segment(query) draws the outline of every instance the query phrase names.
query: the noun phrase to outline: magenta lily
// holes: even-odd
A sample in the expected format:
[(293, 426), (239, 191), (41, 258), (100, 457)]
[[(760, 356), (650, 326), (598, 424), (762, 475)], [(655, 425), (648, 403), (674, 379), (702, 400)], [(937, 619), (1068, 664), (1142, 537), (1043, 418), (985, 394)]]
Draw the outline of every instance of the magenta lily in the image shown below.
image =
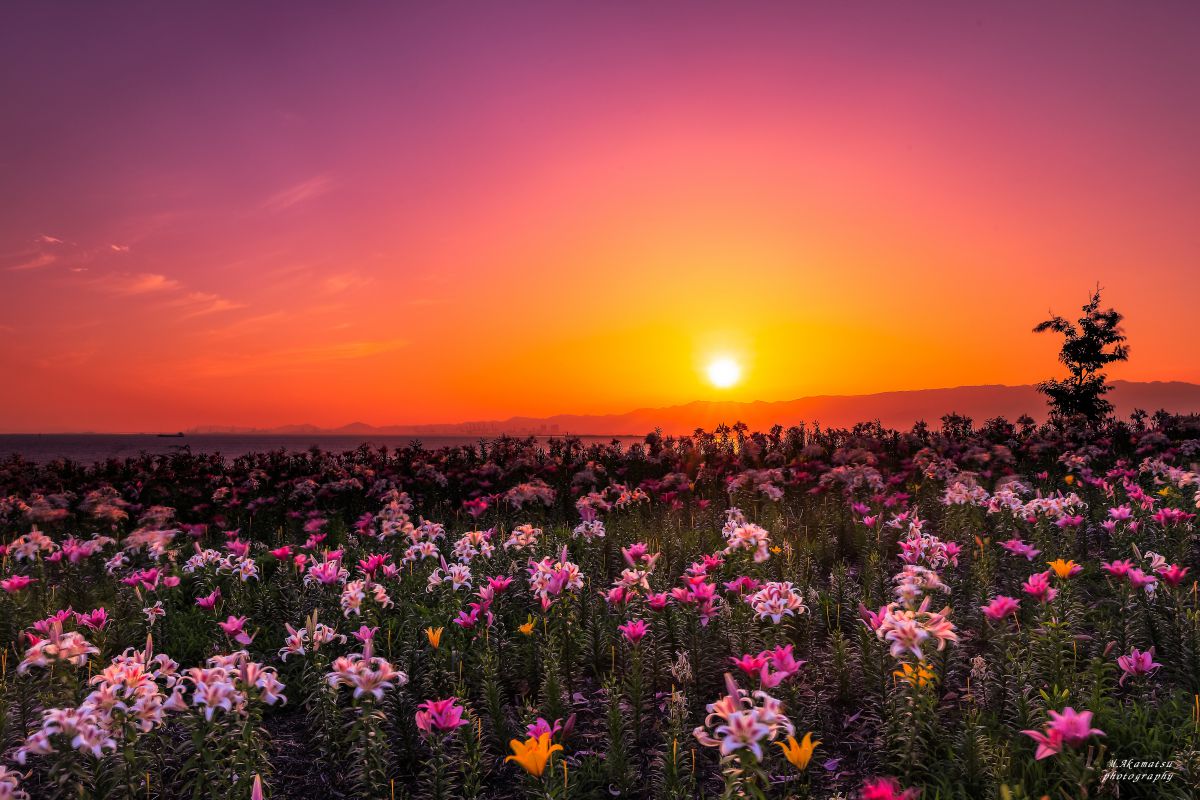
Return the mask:
[(981, 611), (991, 620), (998, 622), (1011, 615), (1015, 616), (1019, 609), (1019, 601), (1013, 598), (1003, 595), (999, 595), (991, 600), (987, 605), (981, 607)]
[(1025, 730), (1021, 732), (1038, 742), (1035, 758), (1040, 760), (1060, 753), (1064, 747), (1077, 747), (1093, 736), (1105, 736), (1104, 731), (1090, 727), (1093, 714), (1089, 711), (1078, 712), (1068, 706), (1061, 712), (1050, 710), (1049, 715), (1050, 719), (1043, 731)]
[(1118, 666), (1122, 669), (1123, 674), (1118, 683), (1122, 685), (1126, 679), (1132, 677), (1138, 677), (1153, 674), (1163, 665), (1154, 661), (1154, 646), (1143, 652), (1134, 647), (1128, 655), (1119, 656), (1117, 660)]
[(635, 645), (639, 643), (645, 637), (648, 632), (648, 626), (646, 622), (642, 620), (633, 620), (617, 627), (628, 642)]
[(440, 732), (448, 732), (469, 723), (462, 718), (464, 709), (457, 704), (457, 698), (451, 697), (446, 699), (436, 700), (428, 700), (422, 703), (415, 715), (415, 721), (418, 729), (425, 733)]

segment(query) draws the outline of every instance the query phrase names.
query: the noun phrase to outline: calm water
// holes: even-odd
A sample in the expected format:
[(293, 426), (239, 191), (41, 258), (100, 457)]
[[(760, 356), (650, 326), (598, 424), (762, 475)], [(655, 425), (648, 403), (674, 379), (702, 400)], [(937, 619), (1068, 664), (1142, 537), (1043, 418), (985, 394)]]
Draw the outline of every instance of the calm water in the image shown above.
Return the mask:
[[(419, 440), (426, 449), (478, 443), (479, 437), (455, 436), (379, 436), (373, 437), (321, 435), (189, 435), (181, 438), (161, 437), (149, 435), (85, 434), (0, 434), (0, 460), (16, 453), (31, 461), (42, 462), (63, 458), (87, 464), (112, 458), (132, 457), (142, 453), (169, 454), (186, 445), (194, 452), (217, 452), (227, 457), (283, 449), (295, 452), (304, 451), (314, 446), (333, 452), (353, 450), (365, 442), (373, 446), (402, 447)], [(585, 437), (579, 437), (586, 442), (609, 442), (613, 437)], [(634, 437), (616, 437), (626, 444), (642, 440)], [(542, 442), (548, 437), (538, 437)]]

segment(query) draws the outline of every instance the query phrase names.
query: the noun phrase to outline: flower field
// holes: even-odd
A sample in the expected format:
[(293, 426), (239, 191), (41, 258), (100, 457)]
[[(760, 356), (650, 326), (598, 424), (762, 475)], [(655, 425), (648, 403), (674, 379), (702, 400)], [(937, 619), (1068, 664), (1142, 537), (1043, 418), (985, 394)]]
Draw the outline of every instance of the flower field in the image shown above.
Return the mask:
[(502, 439), (472, 447), (259, 454), (230, 460), (191, 452), (96, 464), (0, 463), (0, 699), (0, 798), (719, 798), (965, 798), (1190, 797), (1200, 781), (1200, 606), (1197, 601), (1200, 432), (1171, 417), (1078, 430), (991, 422), (981, 429), (952, 416), (942, 429), (748, 432), (742, 426), (626, 446)]

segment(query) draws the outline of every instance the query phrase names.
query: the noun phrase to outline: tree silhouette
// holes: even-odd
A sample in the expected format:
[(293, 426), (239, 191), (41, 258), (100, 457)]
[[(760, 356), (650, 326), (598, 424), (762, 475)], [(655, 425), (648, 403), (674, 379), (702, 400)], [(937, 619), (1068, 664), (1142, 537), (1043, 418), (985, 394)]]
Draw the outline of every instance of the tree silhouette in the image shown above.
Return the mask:
[(1037, 384), (1037, 389), (1049, 398), (1053, 417), (1064, 420), (1074, 417), (1081, 417), (1092, 423), (1102, 420), (1112, 412), (1113, 406), (1103, 396), (1111, 389), (1102, 370), (1107, 364), (1128, 360), (1129, 352), (1120, 324), (1124, 316), (1114, 309), (1100, 310), (1101, 295), (1098, 287), (1082, 309), (1083, 314), (1075, 324), (1056, 314), (1036, 326), (1034, 332), (1054, 331), (1064, 337), (1058, 360), (1068, 368), (1070, 375), (1066, 380), (1051, 379)]

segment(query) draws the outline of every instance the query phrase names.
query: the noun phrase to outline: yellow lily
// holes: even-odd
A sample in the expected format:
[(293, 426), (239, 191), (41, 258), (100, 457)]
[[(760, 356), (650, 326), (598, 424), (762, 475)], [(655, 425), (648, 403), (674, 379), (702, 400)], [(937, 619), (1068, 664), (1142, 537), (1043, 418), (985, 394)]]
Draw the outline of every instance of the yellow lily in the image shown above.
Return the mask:
[(785, 742), (777, 742), (787, 760), (798, 769), (802, 771), (806, 769), (816, 748), (821, 742), (812, 740), (812, 732), (805, 734), (802, 741), (798, 743), (794, 736), (789, 736)]
[(535, 626), (535, 622), (532, 616), (529, 616), (527, 622), (518, 627), (519, 632), (527, 636), (532, 635)]
[(893, 675), (907, 682), (912, 686), (914, 684), (923, 687), (933, 682), (935, 677), (933, 670), (924, 664), (920, 664), (915, 668), (907, 663), (901, 664), (901, 670), (894, 671)]
[(441, 639), (444, 629), (443, 627), (434, 628), (432, 627), (428, 627), (424, 630), (430, 645), (435, 649), (439, 648)]
[(540, 779), (553, 752), (564, 750), (560, 744), (551, 744), (551, 735), (546, 732), (537, 737), (531, 737), (524, 742), (514, 739), (509, 742), (514, 754), (506, 757), (506, 761), (515, 761), (530, 774)]
[(1070, 577), (1078, 571), (1079, 565), (1072, 560), (1064, 560), (1060, 558), (1047, 563), (1057, 577), (1063, 579)]

